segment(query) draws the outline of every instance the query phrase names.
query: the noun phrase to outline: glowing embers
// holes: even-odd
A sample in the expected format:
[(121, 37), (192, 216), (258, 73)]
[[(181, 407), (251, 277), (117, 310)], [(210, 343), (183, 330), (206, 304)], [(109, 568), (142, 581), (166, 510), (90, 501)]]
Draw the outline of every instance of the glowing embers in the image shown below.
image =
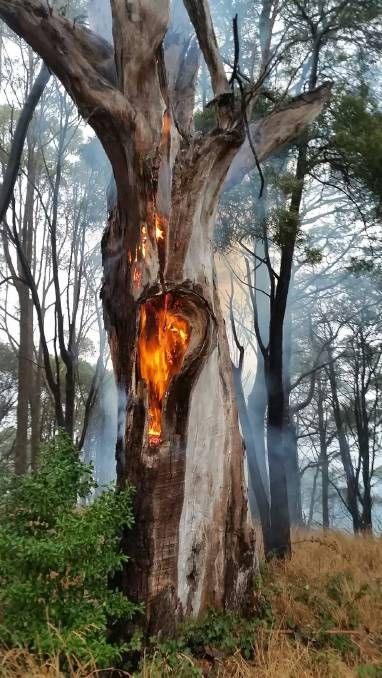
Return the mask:
[(170, 293), (150, 299), (140, 307), (140, 322), (138, 344), (138, 358), (141, 377), (146, 381), (148, 389), (149, 417), (149, 425), (148, 436), (150, 445), (157, 445), (161, 442), (162, 426), (161, 421), (164, 398), (173, 377), (179, 373), (189, 344), (191, 332), (189, 324), (181, 314), (181, 301)]

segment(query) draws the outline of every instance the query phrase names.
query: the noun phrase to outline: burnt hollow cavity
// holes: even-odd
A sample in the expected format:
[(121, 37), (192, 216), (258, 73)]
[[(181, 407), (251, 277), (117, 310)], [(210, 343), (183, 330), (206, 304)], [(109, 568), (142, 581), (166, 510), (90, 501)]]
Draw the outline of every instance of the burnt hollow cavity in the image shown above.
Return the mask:
[(150, 297), (141, 303), (139, 310), (138, 335), (138, 376), (145, 386), (145, 394), (148, 414), (144, 434), (146, 443), (153, 447), (157, 446), (175, 436), (179, 439), (184, 439), (187, 421), (191, 388), (210, 348), (215, 330), (212, 313), (203, 299), (188, 290), (179, 289)]

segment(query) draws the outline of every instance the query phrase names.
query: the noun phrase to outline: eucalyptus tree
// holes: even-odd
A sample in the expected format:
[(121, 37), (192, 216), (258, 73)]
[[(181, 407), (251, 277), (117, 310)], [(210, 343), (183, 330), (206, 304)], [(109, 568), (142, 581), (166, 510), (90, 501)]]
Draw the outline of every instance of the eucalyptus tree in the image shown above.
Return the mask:
[[(211, 242), (220, 191), (231, 162), (244, 143), (246, 128), (244, 108), (260, 95), (253, 81), (244, 94), (235, 88), (237, 68), (231, 83), (221, 58), (207, 0), (185, 0), (184, 7), (175, 3), (171, 26), (169, 0), (111, 1), (114, 49), (98, 35), (57, 13), (43, 0), (0, 0), (0, 17), (31, 45), (60, 79), (103, 144), (112, 166), (116, 187), (116, 201), (111, 201), (107, 228), (102, 244), (104, 266), (103, 305), (120, 401), (120, 426), (117, 444), (117, 470), (119, 486), (131, 481), (136, 486), (134, 538), (129, 538), (131, 560), (120, 584), (135, 599), (144, 600), (150, 629), (170, 627), (185, 614), (197, 614), (210, 605), (243, 610), (249, 603), (254, 567), (253, 537), (248, 525), (243, 464), (243, 449), (238, 427), (228, 346), (216, 286)], [(252, 134), (257, 146), (251, 162), (263, 160), (283, 143), (296, 136), (319, 113), (330, 92), (325, 85), (277, 108), (256, 122)], [(210, 74), (217, 125), (210, 134), (193, 134), (192, 124), (198, 54), (190, 37), (195, 32)]]

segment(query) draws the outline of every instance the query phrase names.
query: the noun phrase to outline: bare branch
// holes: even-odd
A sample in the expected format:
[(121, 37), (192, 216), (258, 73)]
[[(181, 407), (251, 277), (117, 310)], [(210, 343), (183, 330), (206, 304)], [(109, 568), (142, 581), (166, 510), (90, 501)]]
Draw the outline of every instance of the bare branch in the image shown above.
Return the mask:
[(215, 97), (221, 96), (230, 92), (229, 82), (225, 73), (224, 64), (219, 51), (215, 32), (209, 7), (208, 0), (183, 0), (193, 25), (211, 77), (212, 87)]
[[(276, 108), (262, 119), (250, 125), (250, 130), (258, 161), (261, 162), (275, 150), (297, 138), (304, 130), (319, 114), (328, 100), (331, 92), (331, 83), (326, 83), (308, 93), (300, 95), (287, 104)], [(232, 163), (225, 182), (225, 190), (229, 190), (241, 182), (245, 175), (255, 167), (255, 159), (247, 136)]]
[(18, 172), (24, 144), (28, 129), (36, 107), (49, 80), (50, 76), (48, 68), (43, 64), (39, 73), (21, 112), (16, 128), (11, 148), (11, 152), (8, 161), (3, 183), (0, 194), (0, 224), (5, 216), (11, 200)]

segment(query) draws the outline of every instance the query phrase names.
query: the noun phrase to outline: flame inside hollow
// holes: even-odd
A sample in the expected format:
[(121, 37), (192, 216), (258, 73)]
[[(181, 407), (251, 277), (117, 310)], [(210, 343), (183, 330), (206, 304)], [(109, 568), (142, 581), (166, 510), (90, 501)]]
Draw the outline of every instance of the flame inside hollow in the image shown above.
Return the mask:
[(139, 364), (141, 377), (146, 381), (148, 388), (149, 412), (149, 429), (148, 434), (150, 444), (155, 445), (159, 444), (161, 440), (162, 428), (161, 420), (164, 398), (173, 377), (180, 372), (184, 357), (189, 344), (191, 331), (189, 324), (185, 318), (180, 315), (181, 308), (179, 300), (169, 293), (152, 299), (141, 305), (138, 345)]

